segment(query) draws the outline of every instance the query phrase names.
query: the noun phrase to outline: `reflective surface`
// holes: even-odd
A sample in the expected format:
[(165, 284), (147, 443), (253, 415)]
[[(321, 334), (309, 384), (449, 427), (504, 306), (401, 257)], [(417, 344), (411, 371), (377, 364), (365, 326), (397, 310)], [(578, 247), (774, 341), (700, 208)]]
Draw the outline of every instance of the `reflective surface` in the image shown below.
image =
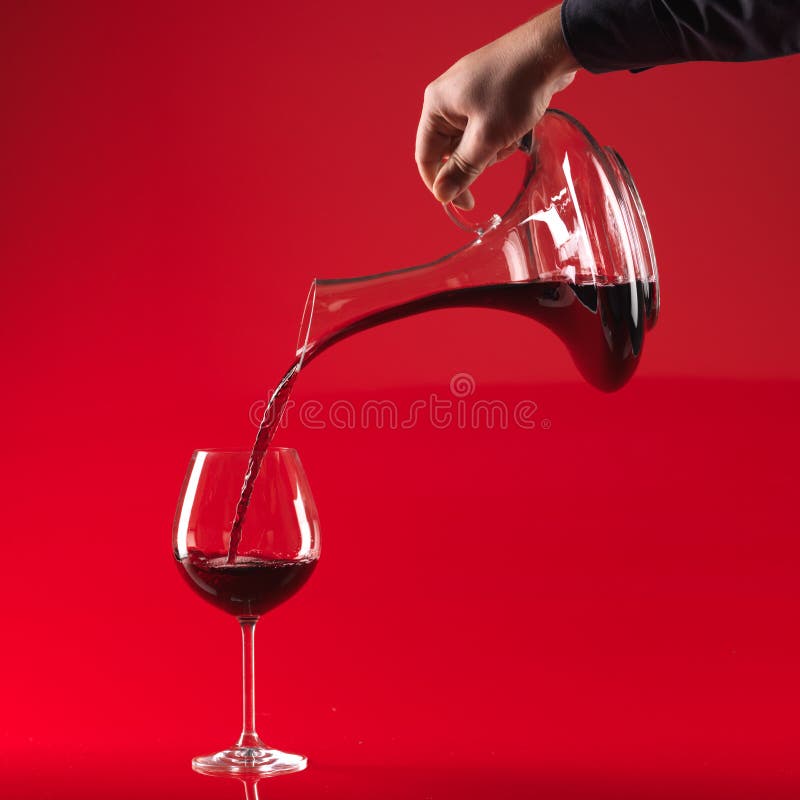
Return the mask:
[[(432, 395), (452, 401), (452, 423), (444, 429), (420, 413), (416, 426), (335, 428), (331, 422), (345, 401), (359, 411), (381, 394), (307, 392), (290, 411), (291, 439), (302, 454), (325, 527), (324, 557), (304, 589), (265, 617), (257, 643), (258, 728), (269, 742), (309, 757), (308, 771), (258, 785), (263, 798), (544, 798), (554, 800), (778, 800), (800, 797), (800, 745), (798, 741), (800, 640), (794, 633), (800, 608), (800, 544), (792, 518), (800, 383), (637, 379), (623, 392), (605, 396), (580, 383), (500, 386), (476, 374), (473, 383), (402, 388), (389, 396), (405, 420), (413, 404)], [(92, 562), (51, 538), (36, 571), (10, 568), (3, 577), (5, 680), (0, 688), (0, 798), (12, 800), (211, 798), (242, 800), (240, 782), (194, 775), (190, 758), (235, 736), (240, 724), (240, 634), (231, 617), (201, 601), (179, 580), (163, 530), (153, 530), (153, 519), (169, 523), (187, 454), (177, 445), (172, 456), (154, 464), (150, 447), (118, 465), (80, 533), (101, 545)], [(471, 413), (481, 399), (515, 406), (535, 401), (534, 427), (473, 425)], [(54, 482), (42, 514), (56, 526), (66, 491)], [(326, 429), (299, 425), (299, 404), (314, 400)], [(7, 511), (33, 507), (32, 488), (20, 479), (15, 494), (28, 502)], [(203, 421), (198, 415), (186, 429), (189, 441)], [(31, 451), (20, 478), (39, 463)], [(469, 415), (459, 428), (459, 400)]]
[(332, 800), (561, 800), (737, 800), (796, 800), (800, 784), (797, 778), (742, 775), (716, 776), (706, 774), (652, 771), (645, 774), (625, 774), (571, 767), (542, 766), (502, 770), (480, 769), (467, 765), (449, 770), (435, 767), (322, 764), (297, 775), (257, 780), (206, 776), (165, 764), (142, 770), (82, 770), (80, 764), (62, 764), (63, 772), (38, 769), (25, 776), (18, 774), (3, 782), (4, 797), (20, 800), (137, 800), (150, 797), (182, 800), (316, 800), (323, 797)]

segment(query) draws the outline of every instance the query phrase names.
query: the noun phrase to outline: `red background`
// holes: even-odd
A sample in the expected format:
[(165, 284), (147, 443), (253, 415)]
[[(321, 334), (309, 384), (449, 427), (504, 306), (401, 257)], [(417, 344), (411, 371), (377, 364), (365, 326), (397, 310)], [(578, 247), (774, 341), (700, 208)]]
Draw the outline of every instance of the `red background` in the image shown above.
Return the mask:
[[(452, 374), (469, 372), (479, 398), (537, 402), (537, 429), (310, 430), (291, 417), (278, 443), (299, 447), (323, 519), (324, 559), (306, 590), (262, 622), (258, 644), (260, 729), (268, 741), (309, 754), (310, 771), (269, 784), (272, 797), (788, 798), (800, 795), (796, 490), (800, 369), (794, 302), (800, 292), (797, 258), (797, 59), (747, 65), (683, 65), (634, 75), (581, 76), (556, 102), (623, 154), (639, 184), (650, 219), (662, 276), (663, 310), (638, 374), (624, 391), (605, 396), (581, 383), (558, 340), (523, 319), (491, 311), (453, 310), (397, 322), (347, 341), (312, 364), (298, 382), (297, 401), (392, 399), (402, 408), (434, 391), (447, 398)], [(424, 85), (456, 59), (545, 7), (518, 2), (404, 3), (29, 3), (5, 0), (0, 9), (0, 238), (3, 405), (3, 658), (0, 670), (0, 796), (11, 798), (241, 797), (238, 784), (192, 775), (188, 758), (232, 741), (239, 726), (239, 647), (235, 623), (188, 592), (172, 564), (169, 529), (184, 470), (196, 446), (248, 446), (254, 434), (247, 410), (272, 387), (291, 356), (307, 287), (313, 277), (357, 275), (426, 261), (464, 242), (420, 183), (413, 161), (413, 141)]]

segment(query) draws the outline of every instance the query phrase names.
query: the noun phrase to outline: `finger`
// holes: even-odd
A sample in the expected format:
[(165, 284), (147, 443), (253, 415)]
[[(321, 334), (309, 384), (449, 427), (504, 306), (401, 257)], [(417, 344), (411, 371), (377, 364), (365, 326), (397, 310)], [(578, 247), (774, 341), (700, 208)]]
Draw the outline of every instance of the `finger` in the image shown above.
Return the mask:
[(495, 156), (498, 148), (485, 136), (484, 127), (474, 121), (470, 121), (456, 148), (435, 177), (432, 190), (437, 199), (443, 202), (448, 202), (461, 195), (482, 172)]
[(498, 163), (503, 161), (515, 153), (516, 153), (519, 147), (516, 143), (503, 148), (497, 153), (496, 160), (497, 164)]
[(441, 118), (436, 118), (424, 109), (416, 132), (415, 159), (421, 178), (428, 188), (432, 190), (438, 172), (442, 164), (443, 159), (449, 156), (455, 148), (458, 137), (462, 132)]
[(463, 210), (472, 210), (475, 205), (474, 197), (468, 188), (452, 201), (454, 205)]

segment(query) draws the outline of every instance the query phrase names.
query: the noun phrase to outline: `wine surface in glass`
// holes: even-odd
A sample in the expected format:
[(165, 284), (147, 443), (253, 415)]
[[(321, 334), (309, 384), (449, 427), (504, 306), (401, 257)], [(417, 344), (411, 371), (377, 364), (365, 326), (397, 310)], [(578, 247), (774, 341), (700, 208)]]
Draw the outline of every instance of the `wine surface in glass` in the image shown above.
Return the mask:
[(191, 587), (212, 604), (237, 617), (258, 617), (277, 606), (296, 593), (306, 582), (316, 567), (317, 558), (304, 558), (295, 560), (263, 559), (240, 555), (234, 563), (229, 563), (226, 552), (210, 557), (196, 551), (192, 551), (181, 560), (182, 573)]

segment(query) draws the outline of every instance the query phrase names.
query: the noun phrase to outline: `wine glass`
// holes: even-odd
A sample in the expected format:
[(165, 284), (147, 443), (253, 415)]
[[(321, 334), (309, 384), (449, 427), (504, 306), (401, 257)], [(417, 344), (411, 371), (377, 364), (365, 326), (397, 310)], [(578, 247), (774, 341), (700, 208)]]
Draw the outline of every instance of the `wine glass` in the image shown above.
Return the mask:
[[(237, 617), (241, 625), (243, 648), (243, 730), (237, 742), (230, 748), (193, 759), (193, 767), (199, 772), (270, 775), (299, 771), (307, 767), (306, 757), (282, 752), (264, 745), (255, 730), (254, 656), (254, 630), (259, 617), (297, 592), (313, 572), (320, 554), (319, 516), (297, 451), (279, 447), (267, 449), (256, 476), (246, 509), (240, 502), (244, 477), (251, 466), (249, 451), (197, 450), (193, 455), (184, 480), (173, 525), (173, 552), (181, 574), (199, 595), (222, 610)], [(238, 534), (232, 547), (231, 534), (233, 519), (237, 519)]]

